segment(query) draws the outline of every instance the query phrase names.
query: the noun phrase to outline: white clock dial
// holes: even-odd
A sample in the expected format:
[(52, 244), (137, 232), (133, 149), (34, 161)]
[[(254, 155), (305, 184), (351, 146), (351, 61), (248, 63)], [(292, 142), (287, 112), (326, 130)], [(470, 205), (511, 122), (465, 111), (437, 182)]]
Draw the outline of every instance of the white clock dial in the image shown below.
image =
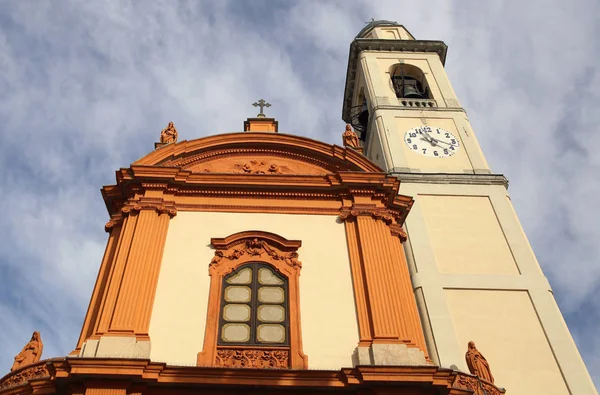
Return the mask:
[(443, 158), (451, 156), (458, 152), (460, 146), (458, 138), (452, 133), (441, 128), (426, 126), (412, 128), (406, 132), (404, 138), (405, 143), (409, 149), (422, 155), (435, 158)]

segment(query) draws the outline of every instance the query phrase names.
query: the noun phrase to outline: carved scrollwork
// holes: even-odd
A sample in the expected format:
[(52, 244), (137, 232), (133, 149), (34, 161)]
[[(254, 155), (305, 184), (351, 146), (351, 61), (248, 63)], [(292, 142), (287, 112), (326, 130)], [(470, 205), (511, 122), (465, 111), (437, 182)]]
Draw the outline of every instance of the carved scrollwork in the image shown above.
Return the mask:
[(401, 215), (399, 212), (386, 208), (377, 207), (366, 205), (354, 205), (351, 207), (342, 207), (339, 214), (339, 218), (343, 221), (352, 220), (360, 216), (368, 216), (382, 221), (389, 226), (391, 234), (400, 238), (401, 242), (407, 241), (407, 235), (400, 224), (401, 219)]
[(172, 219), (177, 213), (177, 208), (173, 205), (166, 205), (161, 202), (132, 202), (121, 207), (121, 212), (123, 216), (127, 216), (133, 212), (138, 212), (144, 210), (152, 210), (156, 211), (159, 215), (164, 214), (168, 214)]
[(120, 215), (110, 219), (105, 225), (105, 231), (108, 233), (110, 233), (116, 226), (121, 225), (123, 217)]
[(215, 255), (211, 261), (210, 266), (211, 268), (219, 263), (223, 259), (235, 260), (245, 255), (254, 256), (259, 256), (266, 254), (274, 260), (282, 261), (289, 265), (287, 266), (301, 268), (301, 263), (298, 259), (298, 253), (293, 251), (282, 253), (273, 248), (266, 241), (255, 238), (253, 239), (245, 240), (240, 248), (234, 248), (228, 255), (221, 250), (215, 251)]
[(248, 368), (277, 369), (287, 369), (289, 366), (289, 350), (271, 350), (249, 349), (218, 349), (215, 360), (215, 365), (219, 367)]
[(32, 379), (36, 378), (45, 377), (49, 377), (50, 375), (45, 363), (42, 363), (37, 365), (31, 365), (21, 370), (17, 370), (14, 374), (8, 375), (0, 384), (0, 389), (4, 389), (18, 385), (22, 384)]
[(376, 219), (379, 219), (383, 221), (388, 224), (391, 224), (399, 215), (387, 208), (375, 207), (367, 205), (353, 205), (351, 208), (343, 207), (340, 211), (340, 219), (344, 221), (353, 218), (360, 216), (370, 216)]
[(398, 224), (390, 224), (389, 226), (392, 235), (400, 238), (401, 241), (404, 242), (407, 240), (407, 235), (403, 228)]
[(454, 388), (465, 389), (473, 391), (474, 395), (501, 395), (505, 393), (505, 389), (501, 389), (490, 383), (477, 377), (469, 375), (462, 373), (458, 373), (455, 378), (452, 385)]

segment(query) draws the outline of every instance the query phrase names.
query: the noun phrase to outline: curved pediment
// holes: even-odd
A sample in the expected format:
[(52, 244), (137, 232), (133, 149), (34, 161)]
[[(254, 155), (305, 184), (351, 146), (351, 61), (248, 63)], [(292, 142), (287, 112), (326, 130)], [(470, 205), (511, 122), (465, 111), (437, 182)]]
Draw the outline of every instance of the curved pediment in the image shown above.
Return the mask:
[(382, 170), (361, 154), (353, 150), (320, 142), (303, 137), (275, 133), (245, 132), (213, 136), (170, 144), (159, 148), (134, 163), (134, 165), (169, 167), (176, 167), (196, 173), (278, 174), (293, 175), (320, 175), (348, 171), (381, 172)]

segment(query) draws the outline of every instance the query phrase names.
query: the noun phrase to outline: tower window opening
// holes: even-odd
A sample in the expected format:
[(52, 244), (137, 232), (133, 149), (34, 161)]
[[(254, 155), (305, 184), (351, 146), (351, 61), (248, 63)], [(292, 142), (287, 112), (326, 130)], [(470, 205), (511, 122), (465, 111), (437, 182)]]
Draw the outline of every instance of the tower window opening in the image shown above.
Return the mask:
[(418, 68), (414, 66), (406, 64), (396, 65), (391, 74), (391, 82), (397, 98), (428, 99), (430, 99), (430, 92), (423, 72)]

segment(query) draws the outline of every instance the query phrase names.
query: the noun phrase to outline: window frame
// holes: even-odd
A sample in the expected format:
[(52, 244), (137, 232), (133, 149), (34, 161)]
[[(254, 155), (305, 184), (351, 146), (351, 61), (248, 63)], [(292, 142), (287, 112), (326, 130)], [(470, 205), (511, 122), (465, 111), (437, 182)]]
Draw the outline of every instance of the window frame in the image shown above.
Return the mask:
[[(244, 352), (251, 350), (267, 353), (288, 353), (285, 369), (308, 369), (308, 358), (303, 352), (301, 330), (299, 287), (299, 277), (302, 265), (298, 258), (297, 250), (303, 244), (298, 240), (288, 240), (276, 234), (260, 231), (245, 231), (233, 234), (225, 238), (211, 238), (211, 244), (215, 250), (215, 254), (209, 266), (210, 283), (205, 333), (202, 351), (198, 353), (197, 366), (231, 366), (223, 363), (218, 353), (228, 350)], [(266, 345), (262, 346), (238, 345), (222, 345), (218, 344), (222, 306), (223, 278), (242, 266), (252, 262), (260, 262), (272, 267), (278, 274), (286, 278), (288, 283), (289, 346), (285, 347)], [(256, 367), (254, 366), (234, 366), (238, 367)]]
[[(222, 277), (222, 280), (219, 317), (219, 325), (217, 342), (217, 346), (244, 346), (289, 348), (290, 344), (289, 303), (289, 293), (288, 278), (279, 273), (274, 267), (264, 262), (258, 261), (248, 262), (238, 267), (230, 273)], [(250, 330), (250, 340), (246, 342), (227, 342), (222, 339), (222, 333), (224, 325), (228, 323), (242, 323), (238, 321), (227, 321), (223, 315), (226, 304), (245, 304), (250, 306), (250, 318), (249, 322)], [(236, 286), (235, 284), (227, 283), (228, 278), (245, 269), (246, 268), (251, 268), (252, 274), (251, 282), (249, 286), (251, 290), (251, 298), (250, 302), (244, 303), (233, 303), (225, 301), (225, 290), (227, 286)], [(262, 343), (257, 340), (257, 328), (261, 323), (268, 324), (279, 324), (285, 327), (285, 341), (281, 343)], [(262, 305), (278, 305), (283, 307), (285, 312), (284, 321), (276, 323), (259, 321), (258, 317), (258, 308)], [(258, 289), (261, 287), (279, 287), (284, 289), (284, 301), (281, 303), (260, 303), (258, 299)], [(261, 268), (267, 268), (285, 283), (282, 285), (276, 285), (260, 284), (258, 280), (258, 273)]]

